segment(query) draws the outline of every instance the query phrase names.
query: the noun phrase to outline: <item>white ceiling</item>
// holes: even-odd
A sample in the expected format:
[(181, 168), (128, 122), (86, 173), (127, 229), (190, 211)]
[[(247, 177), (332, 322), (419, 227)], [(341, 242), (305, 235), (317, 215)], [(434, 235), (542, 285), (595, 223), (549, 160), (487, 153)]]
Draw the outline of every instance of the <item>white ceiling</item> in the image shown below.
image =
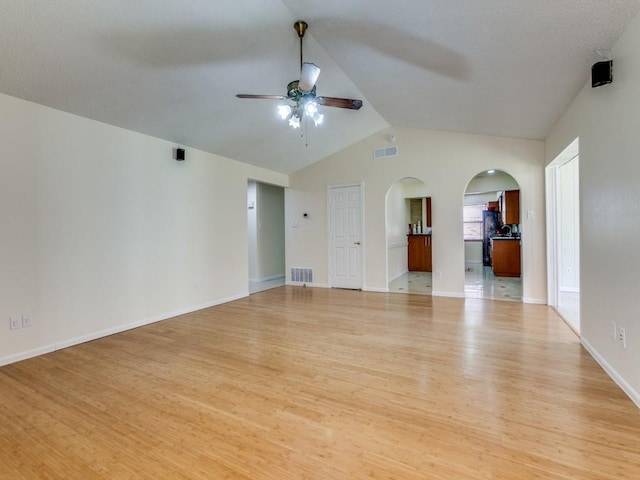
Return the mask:
[[(0, 92), (97, 120), (285, 173), (294, 172), (390, 125), (537, 139), (542, 139), (590, 76), (590, 65), (601, 59), (595, 50), (608, 51), (640, 7), (640, 0), (367, 0), (217, 0), (0, 0)], [(285, 94), (287, 83), (299, 77), (299, 42), (292, 23), (299, 18), (310, 23), (305, 40), (305, 58), (323, 68), (317, 84), (318, 95), (363, 99), (364, 107), (358, 111), (325, 107), (326, 122), (321, 128), (310, 127), (306, 141), (275, 115), (277, 101), (236, 99), (235, 93)]]

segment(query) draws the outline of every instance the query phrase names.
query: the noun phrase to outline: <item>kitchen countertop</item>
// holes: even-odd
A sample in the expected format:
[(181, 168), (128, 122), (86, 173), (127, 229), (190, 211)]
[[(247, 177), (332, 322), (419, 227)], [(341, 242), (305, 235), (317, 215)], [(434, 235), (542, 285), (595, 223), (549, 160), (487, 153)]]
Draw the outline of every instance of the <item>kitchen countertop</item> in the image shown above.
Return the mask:
[(509, 236), (493, 236), (492, 235), (491, 240), (521, 240), (521, 237)]

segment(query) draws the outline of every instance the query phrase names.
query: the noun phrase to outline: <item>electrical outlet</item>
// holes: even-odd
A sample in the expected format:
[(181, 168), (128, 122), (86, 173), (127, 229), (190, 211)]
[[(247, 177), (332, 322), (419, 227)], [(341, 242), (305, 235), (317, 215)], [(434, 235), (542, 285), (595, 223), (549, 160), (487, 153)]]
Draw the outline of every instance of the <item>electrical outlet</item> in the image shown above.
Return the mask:
[(620, 327), (618, 331), (618, 336), (619, 340), (622, 344), (623, 348), (625, 348), (627, 347), (626, 340), (626, 332), (624, 328)]
[(618, 338), (617, 333), (617, 325), (615, 321), (611, 321), (611, 338), (613, 341), (617, 341)]
[(437, 271), (436, 273), (436, 277), (437, 279), (441, 279), (442, 277), (442, 273), (441, 271)]
[(31, 317), (28, 315), (23, 315), (22, 318), (22, 327), (25, 328), (30, 327), (32, 323), (31, 321)]
[(18, 317), (9, 317), (9, 326), (10, 330), (15, 330), (21, 328), (21, 326), (20, 321)]

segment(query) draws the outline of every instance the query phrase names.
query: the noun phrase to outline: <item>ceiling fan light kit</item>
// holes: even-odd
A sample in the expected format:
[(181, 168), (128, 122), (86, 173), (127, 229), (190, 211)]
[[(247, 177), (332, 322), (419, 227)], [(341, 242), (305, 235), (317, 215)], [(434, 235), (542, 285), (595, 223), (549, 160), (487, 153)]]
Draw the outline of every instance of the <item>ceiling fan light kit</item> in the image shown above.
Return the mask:
[(287, 120), (289, 125), (295, 129), (300, 128), (303, 119), (310, 118), (316, 127), (324, 122), (324, 115), (319, 111), (319, 106), (325, 106), (356, 110), (362, 107), (362, 100), (316, 96), (316, 83), (321, 70), (317, 65), (309, 62), (303, 62), (303, 37), (309, 25), (300, 19), (293, 24), (300, 40), (300, 78), (289, 83), (287, 87), (287, 95), (271, 95), (237, 94), (237, 98), (288, 100), (294, 104), (278, 105), (277, 110), (278, 114), (282, 120)]

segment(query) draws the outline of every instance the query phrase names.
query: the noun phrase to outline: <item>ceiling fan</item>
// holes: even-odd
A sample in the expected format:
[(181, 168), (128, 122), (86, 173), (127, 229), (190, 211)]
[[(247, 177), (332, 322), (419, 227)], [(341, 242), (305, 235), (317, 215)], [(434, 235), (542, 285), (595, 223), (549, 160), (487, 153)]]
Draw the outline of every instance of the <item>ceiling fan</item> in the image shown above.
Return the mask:
[(312, 63), (303, 62), (303, 38), (308, 27), (306, 22), (299, 20), (293, 24), (300, 40), (300, 63), (301, 67), (300, 78), (289, 83), (287, 87), (287, 95), (271, 95), (237, 94), (237, 98), (284, 100), (291, 100), (294, 105), (279, 105), (278, 111), (283, 120), (288, 120), (291, 127), (299, 128), (304, 115), (312, 119), (316, 125), (322, 123), (324, 116), (318, 111), (318, 106), (325, 106), (357, 110), (362, 107), (362, 100), (320, 96), (316, 96), (316, 88), (315, 84), (321, 71), (319, 67)]

